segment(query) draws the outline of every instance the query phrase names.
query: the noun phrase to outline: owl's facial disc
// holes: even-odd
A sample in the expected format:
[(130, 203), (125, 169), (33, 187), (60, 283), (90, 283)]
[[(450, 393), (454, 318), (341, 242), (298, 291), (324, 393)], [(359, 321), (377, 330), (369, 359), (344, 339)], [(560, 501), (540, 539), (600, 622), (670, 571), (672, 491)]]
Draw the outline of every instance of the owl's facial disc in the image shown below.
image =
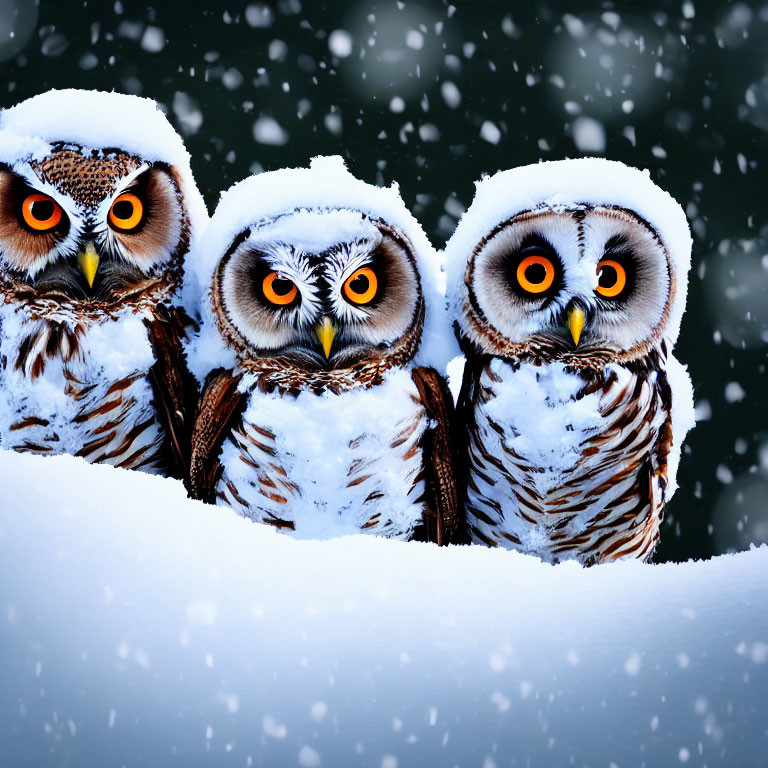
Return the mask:
[(134, 293), (169, 267), (174, 258), (180, 258), (186, 248), (185, 219), (178, 182), (173, 169), (161, 164), (148, 166), (129, 156), (115, 153), (85, 155), (70, 148), (58, 150), (39, 163), (32, 164), (22, 175), (7, 167), (0, 167), (0, 264), (13, 280), (31, 285), (38, 295), (73, 302), (111, 299), (128, 292)]
[(642, 355), (659, 336), (674, 293), (670, 262), (663, 244), (649, 225), (631, 212), (615, 208), (586, 206), (570, 211), (539, 210), (522, 214), (500, 225), (478, 245), (468, 262), (461, 325), (466, 336), (482, 349), (493, 354), (542, 357), (584, 357), (609, 352), (627, 359)]
[(378, 229), (370, 225), (361, 239), (337, 244), (318, 254), (297, 250), (288, 243), (259, 240), (257, 234), (243, 237), (220, 262), (214, 281), (214, 308), (223, 331), (251, 356), (290, 360), (292, 365), (309, 370), (325, 370), (349, 367), (359, 360), (385, 356), (394, 344), (411, 329), (421, 305), (421, 291), (413, 257), (403, 241), (384, 229)]

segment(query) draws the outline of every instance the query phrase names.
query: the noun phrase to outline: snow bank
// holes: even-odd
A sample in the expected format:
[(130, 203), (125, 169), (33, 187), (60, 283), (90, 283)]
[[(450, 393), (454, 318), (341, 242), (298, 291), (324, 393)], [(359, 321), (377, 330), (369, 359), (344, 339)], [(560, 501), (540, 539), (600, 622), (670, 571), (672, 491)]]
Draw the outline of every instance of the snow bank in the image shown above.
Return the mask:
[(768, 743), (768, 547), (700, 562), (652, 567), (629, 561), (585, 570), (573, 562), (553, 567), (517, 553), (472, 547), (446, 549), (358, 536), (326, 542), (296, 541), (220, 509), (187, 500), (179, 483), (61, 457), (46, 459), (0, 452), (0, 738), (4, 764), (45, 766), (162, 765), (376, 766), (649, 765), (764, 766)]
[[(316, 214), (320, 212), (337, 212), (350, 211), (383, 220), (405, 234), (413, 246), (427, 306), (427, 315), (422, 343), (416, 361), (444, 370), (446, 362), (458, 352), (445, 313), (445, 278), (440, 257), (428, 240), (421, 226), (405, 206), (396, 184), (388, 188), (376, 187), (354, 177), (347, 169), (341, 156), (313, 157), (309, 168), (288, 168), (250, 176), (224, 192), (199, 247), (189, 255), (185, 280), (185, 302), (189, 307), (202, 306), (202, 333), (190, 351), (190, 361), (193, 371), (201, 380), (214, 367), (233, 368), (233, 355), (221, 344), (210, 306), (210, 288), (214, 270), (227, 248), (239, 234), (250, 227), (252, 238), (283, 237), (300, 247), (322, 249), (341, 241), (345, 234), (345, 226), (339, 226), (338, 216), (325, 230)], [(355, 220), (346, 224), (360, 233), (359, 214)], [(282, 226), (280, 217), (291, 214), (291, 221)]]
[(49, 90), (0, 112), (0, 162), (13, 164), (18, 160), (41, 159), (49, 153), (53, 142), (73, 143), (92, 150), (119, 149), (150, 162), (159, 161), (175, 166), (181, 172), (183, 191), (191, 219), (194, 239), (207, 220), (207, 211), (191, 172), (190, 157), (181, 138), (152, 99), (118, 93), (75, 89)]
[(677, 293), (665, 334), (672, 347), (677, 339), (687, 294), (687, 275), (690, 268), (692, 240), (684, 211), (674, 198), (651, 181), (649, 171), (636, 169), (617, 161), (590, 157), (539, 163), (503, 171), (477, 182), (474, 200), (461, 219), (445, 250), (449, 287), (448, 292), (456, 301), (461, 294), (460, 289), (468, 256), (477, 244), (498, 224), (521, 212), (541, 207), (554, 209), (584, 205), (616, 205), (636, 212), (652, 226), (664, 243), (675, 266), (678, 279)]

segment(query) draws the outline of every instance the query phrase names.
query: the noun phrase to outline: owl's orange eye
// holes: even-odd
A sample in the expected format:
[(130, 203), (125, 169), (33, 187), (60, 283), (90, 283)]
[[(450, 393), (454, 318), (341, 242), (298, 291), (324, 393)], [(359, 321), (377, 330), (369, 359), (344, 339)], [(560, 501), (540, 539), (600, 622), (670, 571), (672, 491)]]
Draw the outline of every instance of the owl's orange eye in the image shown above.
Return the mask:
[(598, 283), (596, 290), (600, 295), (608, 298), (612, 298), (621, 294), (625, 287), (627, 282), (627, 276), (625, 268), (618, 262), (614, 260), (602, 260), (597, 264)]
[(518, 265), (516, 275), (518, 283), (526, 292), (536, 294), (545, 292), (552, 286), (555, 276), (555, 268), (553, 262), (544, 255), (531, 255), (522, 259)]
[(343, 286), (343, 291), (346, 298), (356, 304), (363, 305), (369, 303), (376, 295), (378, 287), (378, 281), (375, 272), (369, 267), (364, 267), (355, 271), (345, 282)]
[(135, 229), (142, 221), (144, 210), (141, 200), (135, 195), (131, 193), (123, 193), (113, 203), (110, 209), (108, 218), (111, 225), (118, 230), (126, 231)]
[(46, 195), (35, 193), (27, 196), (22, 203), (22, 214), (24, 221), (31, 229), (41, 232), (49, 231), (58, 225), (62, 217), (62, 209), (52, 198)]
[(297, 297), (298, 289), (294, 283), (277, 272), (272, 272), (263, 280), (262, 287), (263, 293), (267, 300), (273, 304), (281, 306), (290, 304)]

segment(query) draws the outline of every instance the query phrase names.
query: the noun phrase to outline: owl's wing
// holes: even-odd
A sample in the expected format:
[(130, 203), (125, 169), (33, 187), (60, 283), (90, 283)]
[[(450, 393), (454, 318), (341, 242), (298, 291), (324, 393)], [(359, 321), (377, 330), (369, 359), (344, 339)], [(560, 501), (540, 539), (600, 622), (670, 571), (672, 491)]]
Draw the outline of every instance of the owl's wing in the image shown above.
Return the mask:
[(194, 324), (182, 308), (160, 305), (156, 307), (154, 318), (145, 322), (155, 359), (148, 375), (152, 388), (159, 418), (164, 428), (164, 453), (167, 459), (169, 476), (179, 479), (186, 477), (188, 471), (191, 447), (190, 441), (198, 394), (197, 385), (188, 368), (182, 342)]
[(654, 445), (648, 460), (648, 488), (650, 508), (648, 519), (655, 528), (652, 540), (643, 559), (650, 562), (653, 558), (658, 544), (660, 526), (663, 518), (665, 505), (670, 495), (668, 491), (669, 473), (669, 457), (674, 441), (672, 417), (672, 392), (664, 371), (659, 370), (657, 380), (657, 389), (661, 407), (665, 413), (665, 420), (661, 425)]
[(433, 368), (416, 367), (411, 374), (419, 393), (421, 401), (434, 425), (425, 432), (422, 444), (424, 459), (427, 513), (425, 517), (425, 538), (441, 545), (461, 542), (463, 534), (463, 516), (458, 498), (455, 472), (454, 449), (454, 410), (452, 397), (445, 381)]
[(665, 419), (659, 430), (652, 456), (653, 471), (661, 491), (662, 500), (666, 500), (668, 494), (666, 493), (668, 481), (668, 459), (673, 442), (672, 405), (672, 392), (664, 371), (659, 371), (657, 375), (657, 386), (661, 403), (661, 407), (666, 414)]
[[(491, 356), (478, 354), (467, 345), (462, 348), (465, 355), (465, 362), (461, 387), (457, 403), (456, 414), (457, 429), (456, 434), (456, 452), (457, 470), (456, 474), (460, 503), (464, 509), (467, 489), (470, 481), (469, 470), (471, 465), (470, 456), (470, 445), (473, 440), (479, 446), (484, 442), (477, 437), (476, 408), (481, 395), (480, 379), (483, 371), (491, 360)], [(466, 543), (471, 543), (471, 532), (466, 522), (466, 509), (465, 511), (465, 530), (464, 534)]]
[(231, 372), (218, 370), (211, 373), (206, 380), (192, 431), (192, 447), (189, 474), (187, 480), (187, 489), (191, 497), (211, 503), (215, 502), (215, 488), (221, 473), (219, 456), (223, 442), (236, 419), (242, 414), (247, 403), (247, 394), (238, 391), (240, 376), (233, 376)]

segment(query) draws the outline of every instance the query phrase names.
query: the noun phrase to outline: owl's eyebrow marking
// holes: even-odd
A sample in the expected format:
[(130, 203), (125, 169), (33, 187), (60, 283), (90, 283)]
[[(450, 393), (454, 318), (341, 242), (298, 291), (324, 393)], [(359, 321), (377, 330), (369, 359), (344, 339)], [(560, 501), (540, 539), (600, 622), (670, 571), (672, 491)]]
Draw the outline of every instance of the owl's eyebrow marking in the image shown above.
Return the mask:
[(220, 260), (222, 262), (232, 256), (234, 253), (250, 235), (251, 231), (249, 227), (235, 237), (229, 247)]
[(539, 248), (546, 251), (551, 254), (557, 256), (556, 251), (553, 245), (542, 235), (538, 233), (528, 233), (523, 239), (519, 247), (518, 252), (521, 252), (529, 248)]
[(624, 235), (613, 235), (606, 243), (604, 249), (604, 256), (625, 256), (631, 254), (631, 249), (627, 237)]

